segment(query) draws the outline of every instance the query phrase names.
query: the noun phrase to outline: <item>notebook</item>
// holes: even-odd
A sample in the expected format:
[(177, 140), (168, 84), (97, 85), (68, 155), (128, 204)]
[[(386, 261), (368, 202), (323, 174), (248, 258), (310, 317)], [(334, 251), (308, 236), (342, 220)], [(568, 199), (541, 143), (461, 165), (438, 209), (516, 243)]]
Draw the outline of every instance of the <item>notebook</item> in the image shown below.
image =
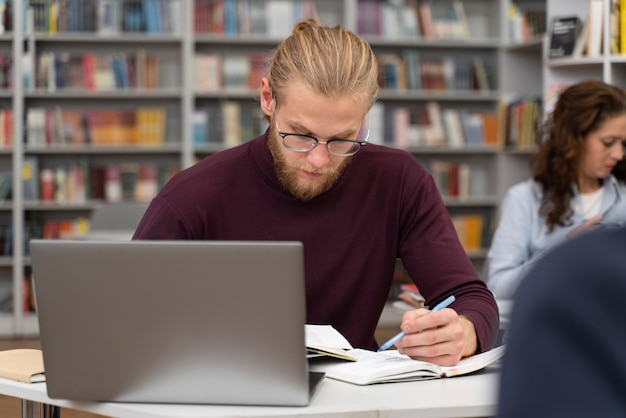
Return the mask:
[(298, 242), (176, 241), (88, 241), (32, 240), (30, 244), (34, 285), (48, 393), (49, 397), (74, 400), (99, 401), (298, 406), (307, 405), (321, 375), (309, 374), (305, 346), (305, 299), (303, 245)]

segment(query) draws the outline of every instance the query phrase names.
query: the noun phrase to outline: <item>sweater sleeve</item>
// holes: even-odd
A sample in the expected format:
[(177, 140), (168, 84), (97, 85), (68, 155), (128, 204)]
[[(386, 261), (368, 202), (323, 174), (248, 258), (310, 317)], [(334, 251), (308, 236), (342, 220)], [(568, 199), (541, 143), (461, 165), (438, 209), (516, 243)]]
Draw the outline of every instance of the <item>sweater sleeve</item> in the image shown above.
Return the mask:
[(491, 349), (497, 338), (499, 326), (499, 316), (497, 304), (486, 284), (478, 275), (460, 242), (447, 210), (431, 176), (427, 175), (411, 186), (413, 191), (408, 193), (404, 204), (403, 225), (399, 250), (401, 258), (409, 274), (426, 300), (427, 306), (432, 306), (452, 294), (457, 298), (451, 306), (458, 314), (467, 317), (473, 324), (477, 334), (479, 352)]

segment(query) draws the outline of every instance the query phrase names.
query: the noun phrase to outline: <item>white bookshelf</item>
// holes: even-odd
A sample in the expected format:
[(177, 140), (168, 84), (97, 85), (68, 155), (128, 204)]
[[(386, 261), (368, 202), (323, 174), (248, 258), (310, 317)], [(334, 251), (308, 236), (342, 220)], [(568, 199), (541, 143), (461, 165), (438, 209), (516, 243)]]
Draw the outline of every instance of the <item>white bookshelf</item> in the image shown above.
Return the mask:
[[(35, 155), (43, 162), (53, 164), (85, 159), (94, 164), (116, 161), (129, 162), (143, 161), (176, 163), (182, 168), (189, 167), (198, 159), (227, 148), (222, 142), (194, 145), (192, 121), (195, 109), (219, 105), (227, 100), (258, 107), (255, 91), (243, 90), (197, 91), (194, 79), (194, 58), (197, 53), (248, 54), (272, 51), (281, 37), (266, 35), (228, 36), (194, 32), (194, 4), (192, 0), (170, 0), (180, 2), (180, 31), (169, 34), (122, 34), (105, 36), (92, 33), (64, 33), (50, 34), (24, 31), (20, 12), (28, 0), (13, 0), (14, 30), (0, 36), (0, 52), (8, 51), (18, 58), (26, 47), (35, 56), (41, 51), (98, 52), (132, 52), (140, 48), (159, 53), (169, 75), (165, 83), (152, 90), (127, 90), (87, 91), (79, 89), (57, 89), (53, 91), (15, 84), (13, 90), (0, 90), (0, 105), (14, 109), (13, 148), (0, 150), (0, 169), (10, 169), (13, 174), (13, 200), (0, 203), (0, 221), (14, 226), (13, 248), (23, 248), (28, 239), (23, 233), (23, 227), (35, 217), (46, 219), (89, 215), (96, 205), (103, 202), (89, 200), (83, 203), (53, 204), (23, 199), (22, 171), (24, 156)], [(437, 102), (442, 108), (465, 108), (478, 111), (497, 110), (500, 100), (508, 95), (523, 93), (543, 94), (547, 80), (587, 74), (616, 78), (620, 68), (624, 69), (626, 61), (604, 57), (595, 64), (556, 64), (542, 68), (541, 40), (513, 44), (509, 41), (507, 13), (510, 0), (462, 0), (472, 36), (456, 39), (429, 39), (418, 37), (389, 39), (383, 36), (364, 36), (377, 54), (400, 54), (406, 50), (418, 51), (422, 57), (482, 57), (490, 83), (489, 89), (483, 91), (449, 90), (438, 91), (419, 89), (403, 91), (382, 89), (379, 101), (386, 107), (401, 106), (423, 106), (429, 102)], [(89, 147), (46, 147), (34, 149), (22, 140), (26, 132), (25, 119), (29, 109), (44, 106), (58, 106), (70, 108), (113, 108), (130, 109), (157, 104), (168, 109), (167, 139), (161, 146), (148, 148), (125, 145), (105, 148)], [(466, 198), (443, 197), (451, 215), (478, 213), (494, 218), (503, 192), (514, 182), (528, 175), (527, 166), (529, 152), (501, 147), (464, 147), (460, 148), (411, 146), (406, 149), (425, 164), (434, 159), (470, 165), (475, 191)], [(10, 256), (0, 257), (0, 283), (9, 283), (14, 293), (12, 311), (0, 314), (0, 336), (25, 336), (38, 334), (36, 314), (22, 312), (22, 277), (29, 272), (30, 259), (19, 250)], [(356, 31), (361, 4), (357, 0), (314, 0), (321, 21), (327, 24), (341, 24)], [(482, 248), (467, 253), (481, 274), (486, 251)], [(18, 59), (13, 61), (15, 74), (23, 74), (24, 62)], [(518, 0), (519, 2), (545, 7), (545, 1)], [(562, 9), (569, 8), (570, 0), (557, 1)], [(281, 21), (282, 29), (290, 32), (292, 23)], [(548, 2), (550, 13), (559, 13), (553, 2)]]
[[(611, 21), (611, 0), (602, 0), (604, 13), (602, 29), (603, 49), (600, 56), (594, 57), (583, 56), (579, 57), (565, 57), (557, 59), (551, 59), (545, 58), (544, 73), (544, 92), (548, 92), (554, 85), (571, 83), (584, 79), (594, 79), (621, 86), (626, 86), (626, 56), (612, 53), (609, 47), (612, 26)], [(583, 21), (588, 17), (589, 5), (589, 0), (574, 0), (570, 1), (560, 0), (548, 0), (547, 5), (547, 14), (549, 19), (565, 15), (578, 15)]]

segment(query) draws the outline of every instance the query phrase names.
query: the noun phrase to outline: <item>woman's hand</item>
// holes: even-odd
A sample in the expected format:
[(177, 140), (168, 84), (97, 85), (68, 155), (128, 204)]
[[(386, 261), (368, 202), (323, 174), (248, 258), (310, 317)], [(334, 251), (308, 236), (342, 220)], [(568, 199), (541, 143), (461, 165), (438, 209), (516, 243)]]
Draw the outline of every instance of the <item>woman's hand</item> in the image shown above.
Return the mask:
[(567, 239), (572, 238), (577, 236), (585, 232), (589, 232), (599, 228), (601, 226), (597, 224), (602, 220), (603, 216), (599, 214), (592, 217), (581, 224), (575, 228), (567, 234)]

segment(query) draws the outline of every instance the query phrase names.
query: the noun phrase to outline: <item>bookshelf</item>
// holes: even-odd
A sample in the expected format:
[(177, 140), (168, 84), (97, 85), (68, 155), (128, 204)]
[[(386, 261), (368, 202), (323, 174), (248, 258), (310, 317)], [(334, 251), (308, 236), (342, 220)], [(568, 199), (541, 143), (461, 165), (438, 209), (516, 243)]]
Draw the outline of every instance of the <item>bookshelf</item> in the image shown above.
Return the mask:
[[(549, 21), (546, 16), (546, 0), (511, 0), (504, 4), (506, 8), (503, 19), (507, 32), (503, 34), (503, 44), (500, 57), (500, 88), (501, 99), (509, 111), (507, 118), (507, 127), (503, 129), (503, 141), (505, 145), (502, 153), (498, 154), (496, 171), (501, 177), (496, 193), (501, 199), (510, 186), (528, 177), (530, 173), (529, 164), (530, 156), (536, 151), (536, 127), (540, 124), (543, 117), (543, 53), (547, 27)], [(529, 123), (518, 123), (525, 119), (522, 115), (516, 123), (510, 112), (518, 112), (523, 115), (525, 109), (529, 108), (528, 103), (536, 104)], [(521, 140), (522, 134), (512, 134), (511, 128), (518, 130), (529, 126), (533, 129), (527, 129), (527, 139)]]
[[(12, 112), (12, 144), (0, 146), (0, 171), (12, 174), (12, 195), (0, 203), (0, 232), (6, 234), (10, 225), (12, 252), (0, 258), (0, 295), (7, 296), (6, 309), (0, 312), (0, 336), (37, 335), (36, 314), (25, 309), (29, 302), (23, 297), (30, 266), (25, 247), (31, 234), (75, 233), (89, 226), (84, 222), (102, 202), (148, 200), (172, 173), (204, 157), (249, 139), (265, 129), (254, 89), (266, 57), (299, 18), (312, 15), (329, 25), (341, 24), (363, 35), (383, 62), (380, 99), (370, 115), (373, 141), (406, 149), (434, 173), (452, 218), (469, 240), (468, 254), (481, 274), (500, 198), (508, 186), (527, 175), (529, 149), (505, 143), (500, 127), (504, 100), (517, 95), (543, 95), (542, 36), (521, 40), (509, 38), (511, 0), (487, 0), (382, 2), (378, 0), (221, 0), (11, 0), (5, 32), (0, 34), (0, 109)], [(9, 56), (16, 77), (10, 88), (1, 84), (4, 56)], [(519, 0), (514, 3), (525, 10), (546, 10), (543, 0)], [(430, 6), (431, 32), (417, 30), (429, 21), (422, 21), (417, 9)], [(139, 170), (151, 173), (149, 183), (138, 187)], [(151, 14), (141, 15), (136, 11), (149, 4)], [(39, 191), (32, 192), (26, 179), (31, 177)], [(442, 16), (454, 14), (458, 18), (448, 22)], [(0, 129), (7, 119), (0, 114)], [(112, 141), (100, 144), (99, 136)]]
[[(601, 7), (601, 16), (599, 20), (599, 36), (601, 41), (601, 51), (597, 54), (591, 55), (583, 50), (581, 54), (558, 58), (550, 59), (546, 56), (544, 70), (544, 90), (548, 107), (556, 94), (564, 86), (583, 79), (594, 79), (621, 86), (626, 86), (626, 40), (620, 26), (626, 12), (623, 7), (615, 13), (615, 5), (620, 3), (613, 0), (598, 0)], [(589, 20), (590, 6), (592, 0), (575, 0), (570, 2), (559, 0), (549, 0), (547, 4), (547, 11), (548, 19), (569, 15), (576, 15), (583, 21)], [(598, 21), (593, 20), (594, 24), (590, 24), (590, 31), (596, 31), (592, 27), (597, 25)], [(617, 49), (612, 48), (613, 39), (617, 41)], [(617, 36), (614, 37), (614, 30)]]

